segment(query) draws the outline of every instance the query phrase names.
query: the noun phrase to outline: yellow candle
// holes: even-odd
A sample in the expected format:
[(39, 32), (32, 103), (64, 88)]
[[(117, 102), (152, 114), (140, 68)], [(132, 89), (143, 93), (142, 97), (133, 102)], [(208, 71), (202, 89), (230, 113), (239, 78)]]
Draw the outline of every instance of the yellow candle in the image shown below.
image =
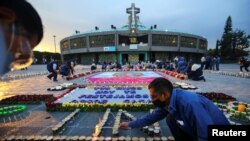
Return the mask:
[(244, 104), (239, 104), (238, 107), (238, 111), (242, 112), (245, 111), (246, 108)]

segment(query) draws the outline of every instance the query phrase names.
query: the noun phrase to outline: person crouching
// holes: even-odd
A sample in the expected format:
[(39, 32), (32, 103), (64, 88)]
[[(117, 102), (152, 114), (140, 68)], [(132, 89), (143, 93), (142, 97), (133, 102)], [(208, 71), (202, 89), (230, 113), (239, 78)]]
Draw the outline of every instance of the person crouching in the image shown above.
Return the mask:
[(206, 81), (204, 76), (203, 75), (203, 71), (201, 67), (199, 67), (201, 66), (197, 64), (193, 64), (191, 68), (191, 72), (189, 73), (188, 74), (188, 78), (193, 80), (196, 81), (203, 80), (205, 82)]
[(51, 73), (47, 76), (50, 80), (53, 76), (53, 81), (58, 81), (57, 78), (57, 76), (59, 72), (59, 68), (61, 64), (61, 62), (59, 61), (53, 61), (47, 64), (47, 70)]

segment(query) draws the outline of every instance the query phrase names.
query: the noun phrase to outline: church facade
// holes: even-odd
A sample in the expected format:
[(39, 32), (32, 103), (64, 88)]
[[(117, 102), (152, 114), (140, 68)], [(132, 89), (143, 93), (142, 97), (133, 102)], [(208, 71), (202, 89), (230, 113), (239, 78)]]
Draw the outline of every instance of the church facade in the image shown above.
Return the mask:
[(207, 39), (201, 36), (186, 33), (166, 31), (157, 29), (157, 24), (148, 28), (142, 25), (137, 14), (140, 14), (140, 9), (135, 7), (135, 4), (132, 4), (131, 7), (126, 9), (126, 11), (129, 15), (128, 20), (128, 24), (119, 28), (112, 25), (110, 29), (106, 30), (100, 30), (97, 26), (94, 30), (87, 32), (80, 32), (76, 31), (76, 34), (65, 38), (60, 41), (60, 46), (62, 58), (65, 60), (70, 59), (76, 59), (82, 64), (87, 64), (107, 62), (118, 62), (124, 64), (129, 62), (134, 64), (140, 61), (150, 61), (152, 62), (156, 60), (167, 61), (173, 60), (177, 56), (183, 56), (188, 60), (190, 59), (197, 60), (201, 58), (201, 56), (207, 52)]

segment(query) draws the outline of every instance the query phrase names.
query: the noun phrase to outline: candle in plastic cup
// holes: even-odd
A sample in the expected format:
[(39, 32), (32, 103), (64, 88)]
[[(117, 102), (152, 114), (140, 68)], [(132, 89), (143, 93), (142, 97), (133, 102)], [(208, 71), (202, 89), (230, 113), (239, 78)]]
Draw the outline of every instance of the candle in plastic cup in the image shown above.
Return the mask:
[(238, 107), (238, 111), (242, 112), (245, 111), (246, 108), (244, 104), (239, 104)]

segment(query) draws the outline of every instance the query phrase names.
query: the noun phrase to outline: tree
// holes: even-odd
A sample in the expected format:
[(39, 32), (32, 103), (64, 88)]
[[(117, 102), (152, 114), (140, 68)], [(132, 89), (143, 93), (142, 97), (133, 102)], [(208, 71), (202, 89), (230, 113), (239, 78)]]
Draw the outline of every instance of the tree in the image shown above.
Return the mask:
[(231, 57), (232, 55), (231, 48), (232, 50), (232, 35), (233, 37), (232, 28), (232, 21), (230, 15), (227, 19), (226, 24), (224, 28), (224, 32), (222, 36), (221, 43), (221, 56), (225, 57), (226, 58)]
[(216, 42), (215, 55), (219, 55), (219, 50), (220, 40), (218, 38)]
[(233, 32), (232, 46), (233, 48), (233, 53), (234, 57), (238, 57), (242, 55), (241, 52), (242, 51), (237, 51), (236, 53), (236, 49), (241, 50), (245, 49), (243, 48), (248, 48), (249, 46), (248, 36), (246, 34), (243, 30), (237, 29)]

